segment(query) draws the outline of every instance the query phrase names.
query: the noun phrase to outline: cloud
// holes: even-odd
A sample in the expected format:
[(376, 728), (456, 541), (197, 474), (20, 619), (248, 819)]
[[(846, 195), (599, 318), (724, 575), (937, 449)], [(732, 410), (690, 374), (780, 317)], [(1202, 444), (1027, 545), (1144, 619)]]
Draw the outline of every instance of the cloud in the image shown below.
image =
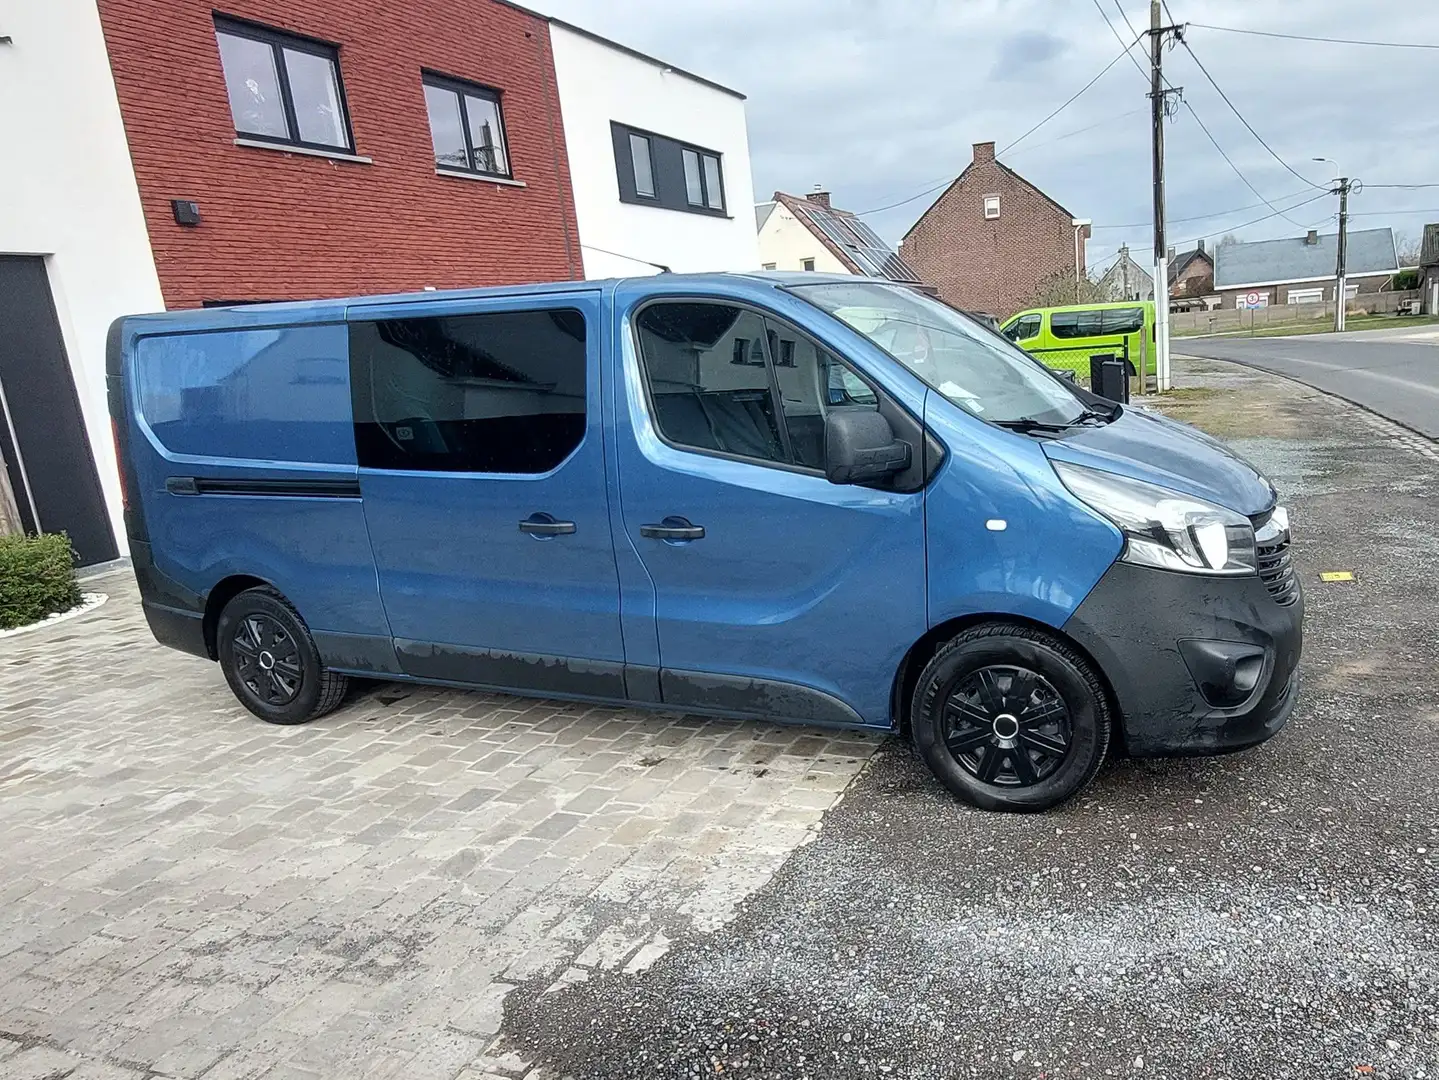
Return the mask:
[(1032, 68), (1049, 62), (1064, 52), (1065, 44), (1062, 39), (1041, 31), (1023, 31), (1003, 40), (998, 47), (998, 57), (990, 72), (990, 80), (1004, 82), (1027, 78)]
[[(539, 8), (746, 92), (755, 191), (804, 191), (822, 182), (838, 205), (861, 211), (902, 200), (961, 171), (976, 141), (1012, 142), (1118, 56), (1121, 43), (1101, 19), (1102, 10), (1125, 41), (1132, 38), (1113, 1), (1051, 0), (695, 0), (529, 0)], [(1165, 70), (1251, 185), (1276, 206), (1287, 207), (1319, 193), (1333, 170), (1309, 159), (1324, 155), (1370, 183), (1439, 182), (1439, 121), (1422, 100), (1432, 81), (1433, 51), (1369, 48), (1255, 37), (1190, 27), (1187, 37), (1195, 53), (1244, 115), (1303, 180), (1276, 162), (1231, 112), (1182, 47), (1165, 52)], [(1141, 262), (1149, 259), (1151, 201), (1147, 59), (1140, 44), (1132, 52), (1141, 69), (1121, 58), (1087, 93), (1001, 158), (1075, 213), (1096, 223), (1088, 258), (1106, 260), (1125, 241)], [(1240, 227), (1272, 212), (1214, 149), (1188, 110), (1182, 107), (1166, 131), (1170, 239), (1179, 247), (1208, 232), (1238, 231), (1245, 239), (1299, 234), (1304, 227), (1332, 228), (1333, 199), (1325, 196), (1280, 217)], [(1167, 0), (1176, 20), (1327, 36), (1439, 42), (1439, 6), (1410, 0), (1307, 0), (1301, 27), (1286, 16), (1289, 7), (1242, 0)], [(1371, 187), (1350, 201), (1357, 227), (1389, 225), (1412, 232), (1439, 213), (1439, 189), (1404, 192)], [(897, 240), (926, 207), (933, 194), (869, 218), (881, 235)], [(1120, 0), (1136, 30), (1148, 24), (1147, 4)]]

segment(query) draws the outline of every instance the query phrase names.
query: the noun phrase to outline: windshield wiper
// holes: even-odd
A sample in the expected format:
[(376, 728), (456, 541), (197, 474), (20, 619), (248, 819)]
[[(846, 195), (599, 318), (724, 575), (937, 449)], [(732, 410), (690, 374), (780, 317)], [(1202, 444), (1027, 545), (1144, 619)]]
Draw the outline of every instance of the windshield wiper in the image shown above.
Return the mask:
[(1031, 417), (1022, 417), (1014, 419), (991, 421), (996, 425), (1011, 430), (1023, 432), (1033, 431), (1054, 432), (1061, 432), (1066, 431), (1077, 425), (1073, 423), (1057, 424), (1043, 422)]

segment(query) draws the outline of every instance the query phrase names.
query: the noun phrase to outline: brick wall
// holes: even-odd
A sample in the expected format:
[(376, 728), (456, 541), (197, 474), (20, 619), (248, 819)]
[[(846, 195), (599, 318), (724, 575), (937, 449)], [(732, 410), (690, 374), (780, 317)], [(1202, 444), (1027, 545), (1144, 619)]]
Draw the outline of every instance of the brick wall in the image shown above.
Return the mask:
[[(1033, 186), (995, 161), (993, 142), (974, 144), (974, 160), (955, 182), (909, 231), (899, 253), (944, 300), (961, 308), (985, 311), (1002, 318), (1022, 308), (1041, 282), (1057, 273), (1075, 271), (1074, 229), (1070, 214), (1056, 206)], [(984, 218), (984, 196), (1000, 196), (1000, 216), (996, 219)], [(1079, 265), (1085, 265), (1085, 240), (1080, 236)]]
[[(194, 306), (208, 299), (284, 299), (565, 279), (583, 276), (547, 22), (491, 0), (219, 0), (98, 0), (103, 27), (164, 298), (169, 307)], [(213, 23), (214, 11), (336, 44), (357, 154), (373, 160), (366, 164), (237, 146)], [(421, 82), (421, 67), (501, 90), (513, 174), (524, 188), (437, 175)], [(177, 197), (198, 201), (203, 219), (198, 228), (176, 225), (169, 202)]]

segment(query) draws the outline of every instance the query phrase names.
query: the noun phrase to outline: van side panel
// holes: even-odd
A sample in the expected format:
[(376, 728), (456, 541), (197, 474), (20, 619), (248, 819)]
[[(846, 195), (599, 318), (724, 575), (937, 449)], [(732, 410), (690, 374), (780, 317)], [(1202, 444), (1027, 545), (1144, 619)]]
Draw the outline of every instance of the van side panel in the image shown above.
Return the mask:
[(933, 627), (959, 617), (982, 614), (1015, 615), (1060, 629), (1118, 556), (1124, 543), (1117, 529), (1082, 506), (1063, 487), (1037, 441), (1017, 438), (983, 423), (932, 390), (926, 396), (925, 422), (949, 448), (950, 456), (928, 487), (926, 501), (929, 625)]
[(203, 600), (218, 583), (235, 574), (268, 581), (294, 604), (310, 628), (328, 665), (350, 670), (397, 671), (381, 604), (359, 491), (350, 402), (347, 329), (342, 323), (145, 336), (136, 341), (125, 371), (132, 408), (130, 457), (135, 473), (132, 483), (143, 502), (153, 569), (178, 588)]

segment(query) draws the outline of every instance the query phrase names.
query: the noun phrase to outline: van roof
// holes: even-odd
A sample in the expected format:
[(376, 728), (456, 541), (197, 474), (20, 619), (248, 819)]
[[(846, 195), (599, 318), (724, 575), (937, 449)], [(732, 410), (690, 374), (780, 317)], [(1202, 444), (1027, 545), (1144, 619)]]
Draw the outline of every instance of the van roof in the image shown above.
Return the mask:
[(1137, 306), (1146, 306), (1153, 307), (1154, 300), (1131, 300), (1127, 301), (1114, 301), (1026, 308), (1015, 313), (1010, 319), (1021, 315), (1033, 313), (1131, 308)]
[(648, 275), (644, 277), (551, 282), (478, 288), (423, 291), (185, 309), (124, 317), (125, 329), (142, 333), (163, 333), (169, 331), (196, 331), (251, 326), (272, 326), (278, 323), (297, 324), (343, 321), (349, 308), (356, 305), (396, 304), (493, 297), (520, 296), (541, 293), (549, 295), (609, 291), (626, 282), (661, 282), (667, 287), (705, 287), (727, 282), (746, 281), (756, 285), (781, 286), (838, 282), (872, 281), (892, 286), (893, 282), (841, 274), (818, 273), (810, 271), (750, 271)]

